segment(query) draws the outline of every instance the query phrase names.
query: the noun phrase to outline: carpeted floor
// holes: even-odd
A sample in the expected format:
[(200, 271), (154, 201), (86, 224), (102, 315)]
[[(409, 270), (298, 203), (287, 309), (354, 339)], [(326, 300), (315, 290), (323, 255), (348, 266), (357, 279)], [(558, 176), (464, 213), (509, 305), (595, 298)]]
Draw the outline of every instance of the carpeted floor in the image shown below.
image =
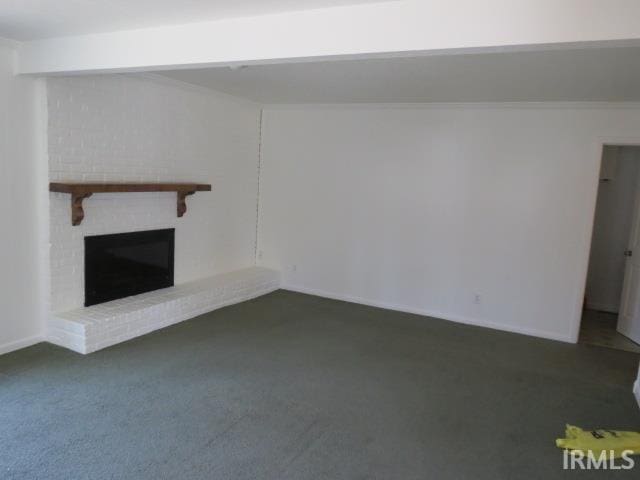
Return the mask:
[[(562, 434), (566, 422), (581, 426), (640, 430), (640, 411), (630, 390), (638, 367), (639, 355), (605, 348), (565, 344), (288, 292), (282, 290), (261, 298), (229, 307), (84, 357), (44, 343), (0, 358), (0, 478), (63, 480), (90, 479), (337, 479), (549, 479), (575, 477), (576, 472), (562, 472), (562, 452), (554, 447), (554, 439)], [(607, 472), (577, 473), (583, 478), (607, 478)], [(631, 478), (638, 472), (619, 472)]]

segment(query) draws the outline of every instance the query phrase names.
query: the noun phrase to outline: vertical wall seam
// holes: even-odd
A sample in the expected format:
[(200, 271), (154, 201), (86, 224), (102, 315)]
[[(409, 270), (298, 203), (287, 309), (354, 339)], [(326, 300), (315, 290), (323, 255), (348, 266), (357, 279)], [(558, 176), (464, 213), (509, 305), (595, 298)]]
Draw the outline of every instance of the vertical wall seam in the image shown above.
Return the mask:
[(260, 198), (261, 176), (262, 150), (262, 137), (263, 115), (263, 108), (260, 108), (258, 119), (258, 140), (257, 163), (257, 183), (256, 206), (255, 236), (254, 247), (254, 265), (258, 265), (258, 252), (259, 244), (258, 246), (260, 217)]
[(37, 79), (34, 87), (36, 91), (35, 122), (37, 144), (35, 153), (38, 196), (36, 214), (37, 219), (38, 251), (38, 269), (39, 274), (38, 297), (41, 303), (40, 334), (46, 340), (52, 302), (51, 293), (50, 218), (49, 167), (49, 100), (48, 84), (46, 79)]

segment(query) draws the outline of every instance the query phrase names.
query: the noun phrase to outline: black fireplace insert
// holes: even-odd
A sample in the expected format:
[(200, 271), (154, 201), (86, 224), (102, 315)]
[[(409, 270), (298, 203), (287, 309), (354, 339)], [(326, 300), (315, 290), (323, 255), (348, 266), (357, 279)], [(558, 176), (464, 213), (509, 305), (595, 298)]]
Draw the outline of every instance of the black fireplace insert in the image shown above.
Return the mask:
[(85, 307), (174, 285), (174, 229), (157, 230), (93, 236), (85, 236)]

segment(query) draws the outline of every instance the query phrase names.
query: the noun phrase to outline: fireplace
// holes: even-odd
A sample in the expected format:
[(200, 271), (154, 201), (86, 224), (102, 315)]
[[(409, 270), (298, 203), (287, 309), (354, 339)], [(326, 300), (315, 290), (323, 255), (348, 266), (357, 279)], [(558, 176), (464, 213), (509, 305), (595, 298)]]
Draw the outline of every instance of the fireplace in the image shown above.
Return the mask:
[(174, 229), (157, 230), (85, 237), (85, 307), (174, 285)]

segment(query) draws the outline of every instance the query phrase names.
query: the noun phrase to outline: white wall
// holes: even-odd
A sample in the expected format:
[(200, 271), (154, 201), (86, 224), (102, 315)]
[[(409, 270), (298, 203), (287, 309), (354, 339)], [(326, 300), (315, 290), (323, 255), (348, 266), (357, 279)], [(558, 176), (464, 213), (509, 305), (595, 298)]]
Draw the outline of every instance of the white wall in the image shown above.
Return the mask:
[(96, 194), (84, 201), (85, 218), (80, 226), (71, 226), (69, 194), (50, 193), (51, 241), (51, 309), (55, 312), (81, 307), (84, 299), (83, 239), (86, 235), (176, 227), (175, 284), (249, 266), (254, 264), (257, 187), (259, 109), (256, 105), (201, 89), (154, 78), (115, 75), (50, 78), (48, 82), (50, 179), (54, 181), (182, 181), (212, 183), (213, 192), (200, 192), (187, 198), (188, 212), (181, 218), (176, 218), (176, 193)]
[(609, 149), (614, 149), (617, 153), (616, 171), (613, 179), (607, 182), (601, 182), (599, 186), (586, 291), (587, 304), (589, 308), (617, 313), (621, 297), (625, 266), (625, 258), (622, 254), (628, 247), (640, 171), (640, 147), (605, 147)]
[(0, 40), (0, 218), (0, 303), (2, 310), (0, 317), (0, 354), (38, 342), (42, 338), (44, 325), (45, 297), (42, 267), (44, 251), (43, 242), (43, 204), (46, 166), (40, 136), (44, 112), (41, 94), (37, 80), (13, 76), (15, 55), (13, 48)]
[(588, 257), (600, 159), (599, 141), (616, 137), (640, 137), (640, 108), (579, 107), (571, 105), (505, 106), (497, 105), (399, 106), (268, 107), (263, 114), (258, 263), (282, 269), (284, 284), (293, 289), (567, 341), (576, 340)]
[(640, 406), (640, 368), (639, 368), (637, 380), (635, 381), (633, 390), (637, 401), (639, 406)]

